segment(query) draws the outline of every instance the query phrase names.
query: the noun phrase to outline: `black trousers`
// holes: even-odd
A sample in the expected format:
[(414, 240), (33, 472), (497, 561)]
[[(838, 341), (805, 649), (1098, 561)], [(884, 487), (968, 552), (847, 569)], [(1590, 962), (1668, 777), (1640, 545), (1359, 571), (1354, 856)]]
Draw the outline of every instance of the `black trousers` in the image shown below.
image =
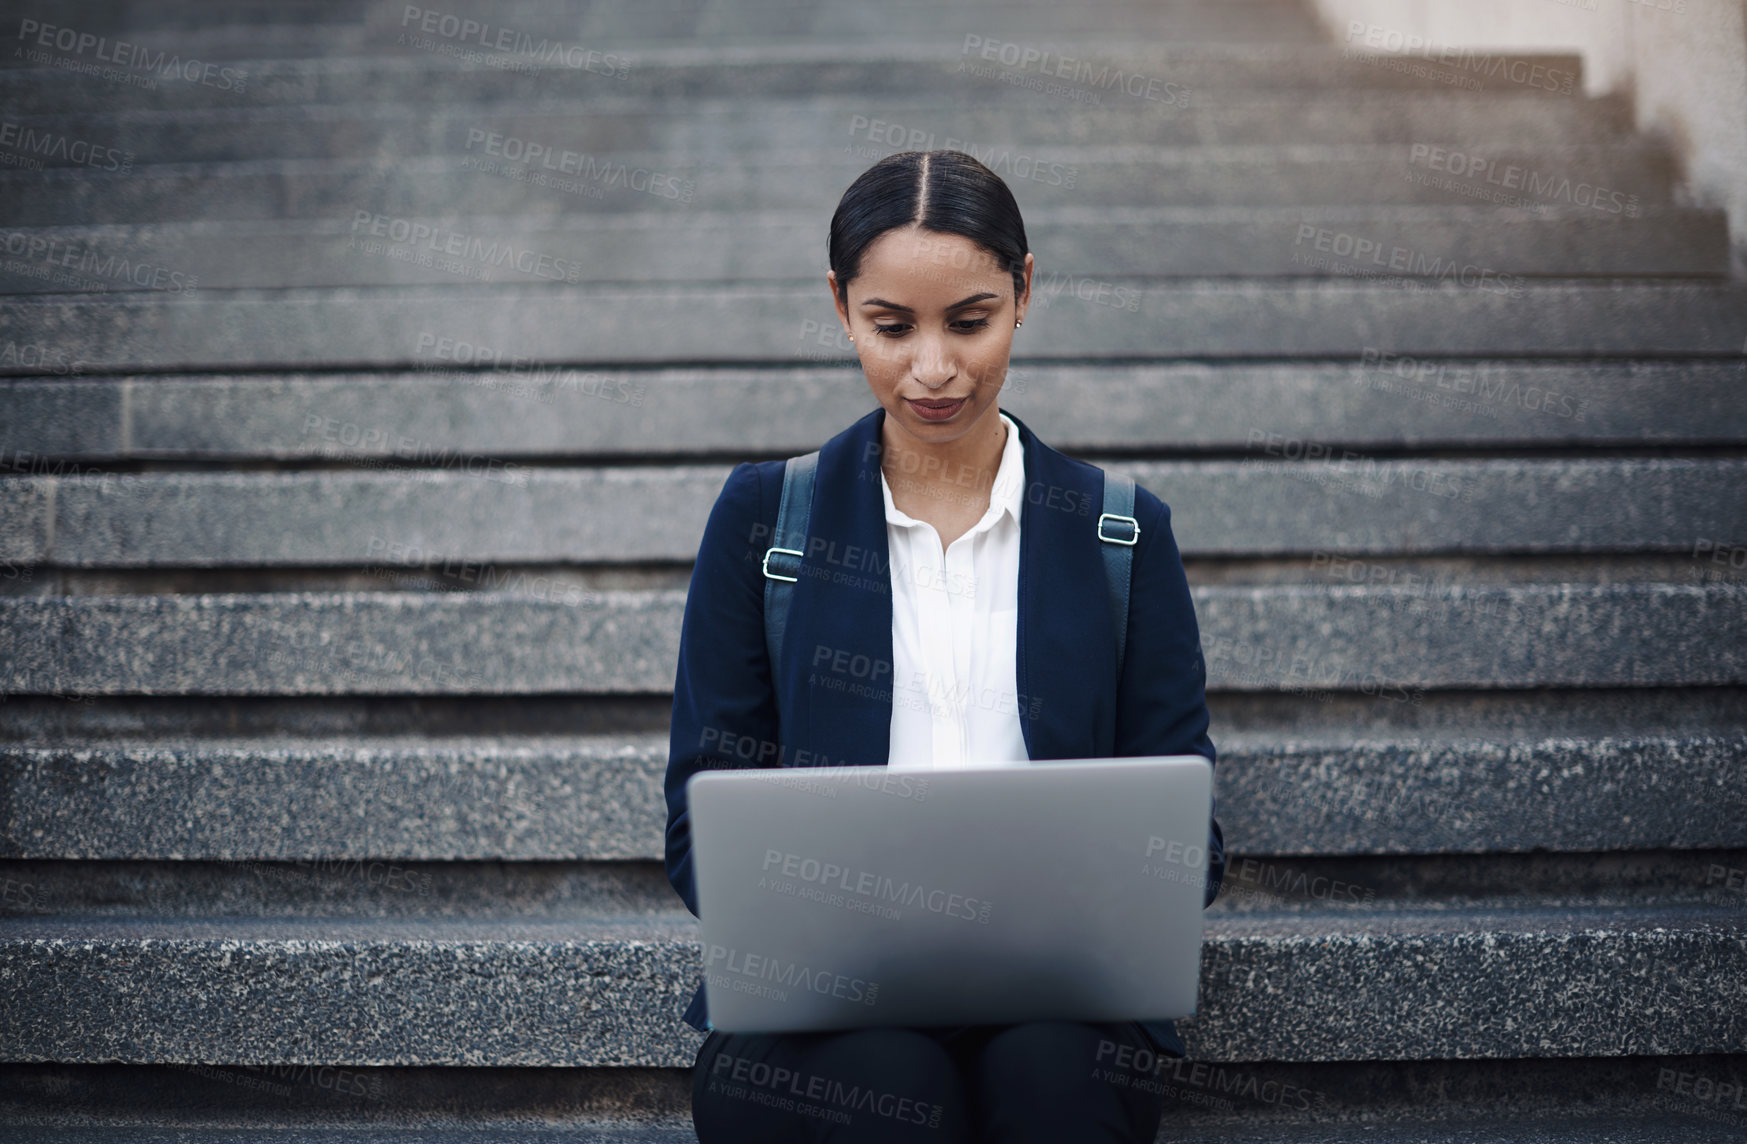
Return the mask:
[(793, 1144), (927, 1141), (936, 1144), (1065, 1144), (1151, 1144), (1157, 1134), (1164, 1098), (1157, 1085), (1148, 1083), (1156, 1057), (1151, 1040), (1139, 1024), (1044, 1021), (966, 1029), (882, 1028), (817, 1033), (739, 1034), (711, 1031), (700, 1048), (694, 1066), (692, 1108), (700, 1144)]

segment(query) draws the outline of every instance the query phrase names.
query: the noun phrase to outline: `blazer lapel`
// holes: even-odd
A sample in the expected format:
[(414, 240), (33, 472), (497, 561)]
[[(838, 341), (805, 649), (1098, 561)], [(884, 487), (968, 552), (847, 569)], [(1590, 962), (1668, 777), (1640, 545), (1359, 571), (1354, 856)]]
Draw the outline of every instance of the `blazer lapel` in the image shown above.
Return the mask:
[(892, 606), (889, 547), (880, 479), (880, 433), (885, 409), (878, 407), (821, 446), (804, 574), (796, 585), (790, 608), (800, 636), (786, 654), (796, 657), (790, 678), (805, 711), (806, 740), (815, 757), (798, 765), (886, 765), (889, 753), (893, 679)]
[(1020, 612), (1017, 633), (1016, 672), (1023, 732), (1031, 760), (1107, 757), (1113, 747), (1115, 694), (1114, 633), (1108, 610), (1105, 574), (1095, 532), (1102, 499), (1102, 478), (1097, 469), (1073, 461), (1039, 441), (1026, 424), (1008, 411), (1008, 416), (1019, 426), (1025, 459), (1026, 493), (1021, 514), (1021, 561), (1018, 582)]

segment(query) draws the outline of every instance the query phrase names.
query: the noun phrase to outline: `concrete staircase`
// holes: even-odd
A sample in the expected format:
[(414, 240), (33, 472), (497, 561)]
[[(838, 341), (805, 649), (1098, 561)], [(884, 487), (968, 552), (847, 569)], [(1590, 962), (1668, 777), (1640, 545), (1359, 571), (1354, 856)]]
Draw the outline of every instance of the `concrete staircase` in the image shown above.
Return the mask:
[(970, 149), (1011, 182), (1038, 254), (1037, 297), (1003, 401), (1057, 447), (1133, 475), (1172, 505), (1204, 635), (1230, 872), (1209, 920), (1200, 1014), (1183, 1024), (1193, 1059), (1150, 1080), (1171, 1090), (1161, 1141), (1747, 1140), (1747, 290), (1730, 278), (1724, 218), (1684, 202), (1672, 158), (1609, 102), (1582, 99), (1577, 58), (1478, 57), (1455, 65), (1345, 54), (1288, 0), (866, 5), (839, 0), (353, 4), (28, 5), (0, 75), (0, 908), (0, 1135), (14, 1141), (687, 1141), (694, 1033), (678, 1020), (700, 964), (693, 925), (661, 871), (666, 720), (690, 558), (730, 465), (809, 450), (871, 407), (823, 289), (825, 225), (844, 186), (878, 156), (918, 146)]

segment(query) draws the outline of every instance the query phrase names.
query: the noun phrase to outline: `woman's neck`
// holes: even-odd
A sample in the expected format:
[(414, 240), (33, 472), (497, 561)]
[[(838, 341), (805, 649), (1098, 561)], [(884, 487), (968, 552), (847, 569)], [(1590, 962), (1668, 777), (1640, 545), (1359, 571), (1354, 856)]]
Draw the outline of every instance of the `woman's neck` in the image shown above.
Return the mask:
[(969, 512), (975, 519), (986, 509), (1005, 446), (1006, 429), (997, 406), (990, 406), (972, 429), (955, 440), (936, 444), (921, 441), (895, 428), (889, 415), (883, 420), (881, 436), (881, 469), (892, 491), (894, 503), (903, 512), (919, 519), (932, 519), (942, 514), (956, 516)]

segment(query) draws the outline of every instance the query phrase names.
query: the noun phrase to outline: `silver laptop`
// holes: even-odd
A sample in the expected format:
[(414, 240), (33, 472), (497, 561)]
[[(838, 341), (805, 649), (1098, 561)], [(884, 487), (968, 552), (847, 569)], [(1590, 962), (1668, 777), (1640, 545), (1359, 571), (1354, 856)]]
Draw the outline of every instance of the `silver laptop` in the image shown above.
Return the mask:
[(1020, 767), (909, 771), (872, 767), (768, 768), (701, 772), (687, 782), (709, 1017), (715, 1028), (731, 1032), (791, 1032), (864, 1027), (999, 1024), (1041, 1019), (1147, 1020), (1191, 1015), (1196, 1007), (1212, 781), (1211, 763), (1194, 756), (1034, 762)]

